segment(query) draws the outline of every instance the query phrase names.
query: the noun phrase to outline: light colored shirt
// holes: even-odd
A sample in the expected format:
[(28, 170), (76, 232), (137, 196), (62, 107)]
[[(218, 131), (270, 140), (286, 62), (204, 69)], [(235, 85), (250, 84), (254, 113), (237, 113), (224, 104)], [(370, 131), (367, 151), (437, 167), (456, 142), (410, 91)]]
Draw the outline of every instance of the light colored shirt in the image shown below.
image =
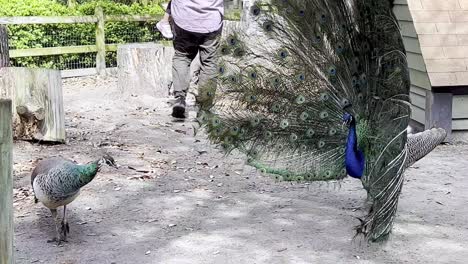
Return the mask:
[(222, 27), (224, 12), (224, 0), (172, 0), (171, 3), (170, 11), (172, 18), (176, 25), (185, 30), (190, 32), (203, 33), (209, 33), (217, 31)]

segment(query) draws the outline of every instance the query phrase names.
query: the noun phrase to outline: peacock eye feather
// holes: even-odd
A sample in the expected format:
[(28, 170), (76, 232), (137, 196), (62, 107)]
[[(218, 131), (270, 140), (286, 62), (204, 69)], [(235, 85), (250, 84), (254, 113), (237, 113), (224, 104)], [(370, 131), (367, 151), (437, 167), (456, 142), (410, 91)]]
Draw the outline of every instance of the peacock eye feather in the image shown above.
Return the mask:
[(237, 57), (241, 57), (245, 55), (245, 53), (244, 49), (240, 48), (236, 48), (233, 53), (234, 56)]
[(266, 130), (265, 135), (267, 138), (271, 138), (273, 135), (273, 133), (269, 131), (267, 131)]
[(282, 129), (286, 129), (289, 125), (289, 121), (287, 119), (283, 119), (280, 123), (280, 126)]
[(279, 87), (281, 82), (279, 78), (275, 77), (271, 79), (270, 82), (273, 87), (277, 88)]
[(215, 127), (217, 127), (221, 125), (221, 121), (217, 118), (214, 118), (212, 121), (212, 125)]
[(267, 21), (263, 23), (263, 29), (268, 32), (271, 32), (273, 29), (273, 23), (271, 21)]
[(256, 80), (258, 76), (256, 72), (254, 71), (253, 71), (249, 73), (249, 77), (253, 80)]
[(297, 141), (298, 137), (295, 133), (292, 133), (289, 138), (291, 142), (293, 142)]
[(329, 100), (329, 95), (326, 93), (321, 93), (320, 98), (321, 101), (324, 102)]
[(296, 104), (300, 104), (298, 105), (305, 103), (305, 99), (306, 100), (304, 96), (300, 95), (296, 98), (296, 101), (295, 99)]
[(259, 125), (261, 121), (259, 118), (254, 118), (253, 120), (252, 118), (251, 124), (254, 128), (255, 127)]
[(233, 127), (231, 128), (230, 129), (230, 133), (233, 137), (234, 136), (238, 135), (239, 131), (239, 128), (237, 127)]
[(318, 44), (322, 42), (322, 36), (320, 35), (315, 35), (312, 40), (312, 41), (314, 44)]
[(337, 45), (336, 50), (338, 54), (342, 54), (344, 50), (344, 44), (341, 42), (340, 41)]
[(220, 66), (218, 69), (218, 73), (222, 75), (225, 73), (225, 69), (224, 66)]
[(309, 129), (306, 131), (306, 135), (309, 139), (310, 138), (314, 136), (315, 132), (313, 129)]
[(228, 43), (230, 46), (234, 46), (237, 45), (238, 42), (236, 37), (229, 37), (228, 39)]
[(332, 136), (334, 136), (337, 132), (335, 128), (331, 128), (329, 131), (329, 135)]
[(326, 145), (324, 141), (322, 140), (321, 139), (318, 143), (318, 147), (321, 148), (322, 148)]
[(271, 108), (273, 112), (274, 112), (276, 113), (281, 111), (281, 107), (279, 103), (274, 103), (276, 104), (273, 104), (272, 108)]
[(305, 15), (305, 11), (304, 10), (300, 10), (298, 13), (299, 16), (303, 17)]
[(253, 7), (252, 5), (251, 12), (254, 16), (258, 16), (259, 15), (261, 11), (259, 7), (260, 6), (255, 5)]
[(285, 59), (287, 58), (289, 54), (288, 55), (288, 51), (283, 49), (284, 50), (280, 50), (278, 53), (278, 54), (281, 59)]
[(327, 22), (327, 16), (325, 14), (321, 14), (320, 17), (320, 22), (323, 23)]
[(337, 70), (335, 66), (330, 66), (328, 69), (328, 71), (329, 75), (334, 76), (337, 74)]
[(329, 115), (327, 111), (322, 111), (320, 114), (320, 118), (322, 119), (326, 119)]
[(303, 112), (302, 114), (301, 112), (300, 118), (302, 121), (306, 121), (309, 117), (309, 114), (305, 112)]
[(350, 105), (350, 101), (347, 99), (345, 98), (341, 100), (341, 106), (344, 108)]
[(257, 97), (254, 95), (251, 95), (247, 96), (247, 98), (248, 102), (253, 103), (257, 100)]
[(298, 80), (300, 81), (304, 81), (305, 79), (305, 75), (303, 74), (299, 74), (297, 77)]

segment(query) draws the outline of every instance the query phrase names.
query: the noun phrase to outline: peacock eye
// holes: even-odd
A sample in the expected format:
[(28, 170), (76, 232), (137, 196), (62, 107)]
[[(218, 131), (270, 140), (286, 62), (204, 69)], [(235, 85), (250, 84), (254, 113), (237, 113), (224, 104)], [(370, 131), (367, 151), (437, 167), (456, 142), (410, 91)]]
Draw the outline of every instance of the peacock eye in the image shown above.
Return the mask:
[(279, 53), (280, 58), (284, 59), (288, 56), (288, 52), (285, 50), (281, 50)]
[(328, 71), (331, 76), (335, 76), (337, 72), (336, 67), (334, 66), (330, 66), (332, 67), (329, 67)]
[(241, 48), (236, 48), (234, 51), (234, 56), (241, 57), (245, 54), (244, 50)]
[(235, 46), (238, 42), (236, 38), (234, 37), (230, 37), (232, 38), (229, 38), (228, 42), (231, 46)]
[(338, 43), (337, 48), (337, 53), (339, 54), (343, 53), (344, 49), (344, 45), (342, 43)]
[(320, 114), (320, 118), (323, 119), (327, 118), (329, 116), (328, 112), (324, 111), (323, 110)]
[(299, 12), (299, 16), (304, 16), (305, 15), (305, 11), (304, 10), (300, 10)]
[(293, 142), (297, 140), (298, 138), (298, 136), (294, 133), (293, 132), (290, 136), (290, 140)]
[(300, 81), (304, 81), (305, 79), (305, 75), (304, 74), (300, 74), (299, 76), (298, 74), (298, 78)]
[(329, 95), (326, 93), (322, 93), (320, 96), (320, 100), (323, 101), (327, 101), (329, 99)]
[(328, 17), (324, 14), (323, 13), (320, 17), (320, 21), (323, 23), (326, 22), (327, 18)]
[(218, 70), (220, 74), (223, 74), (225, 71), (224, 67), (219, 67), (219, 70)]
[(252, 9), (252, 13), (254, 16), (258, 16), (260, 13), (260, 8), (257, 6), (253, 6)]
[(273, 30), (273, 23), (270, 21), (266, 21), (265, 23), (264, 21), (263, 28), (268, 32), (269, 32)]

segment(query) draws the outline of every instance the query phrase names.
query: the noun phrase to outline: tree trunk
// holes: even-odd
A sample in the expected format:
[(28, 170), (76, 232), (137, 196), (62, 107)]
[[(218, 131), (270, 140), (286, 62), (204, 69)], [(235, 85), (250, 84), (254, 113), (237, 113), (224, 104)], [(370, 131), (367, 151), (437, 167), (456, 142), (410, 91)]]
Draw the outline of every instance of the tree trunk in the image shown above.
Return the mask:
[(1, 25), (0, 26), (0, 68), (7, 67), (9, 66), (9, 51), (8, 38), (7, 29), (5, 26)]
[(146, 44), (133, 44), (119, 45), (117, 53), (118, 83), (121, 94), (128, 98), (129, 96), (140, 97), (164, 98), (168, 96), (172, 78), (172, 59), (174, 52), (174, 48), (152, 43)]
[(51, 142), (57, 142), (61, 143), (65, 142), (65, 128), (61, 76), (59, 71), (44, 69), (36, 69), (9, 67), (0, 69), (0, 98), (12, 99), (13, 111), (13, 134), (15, 139)]

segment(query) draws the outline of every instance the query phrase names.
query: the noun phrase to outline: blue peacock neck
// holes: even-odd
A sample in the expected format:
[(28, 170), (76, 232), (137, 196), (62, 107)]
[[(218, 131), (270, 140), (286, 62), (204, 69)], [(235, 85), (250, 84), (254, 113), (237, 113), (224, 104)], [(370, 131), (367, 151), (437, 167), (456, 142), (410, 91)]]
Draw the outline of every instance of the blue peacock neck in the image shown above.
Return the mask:
[(364, 173), (365, 161), (365, 157), (363, 152), (359, 149), (358, 144), (357, 134), (356, 127), (356, 122), (354, 118), (355, 117), (351, 117), (346, 145), (345, 156), (345, 162), (346, 168), (348, 175), (354, 178), (360, 179)]

